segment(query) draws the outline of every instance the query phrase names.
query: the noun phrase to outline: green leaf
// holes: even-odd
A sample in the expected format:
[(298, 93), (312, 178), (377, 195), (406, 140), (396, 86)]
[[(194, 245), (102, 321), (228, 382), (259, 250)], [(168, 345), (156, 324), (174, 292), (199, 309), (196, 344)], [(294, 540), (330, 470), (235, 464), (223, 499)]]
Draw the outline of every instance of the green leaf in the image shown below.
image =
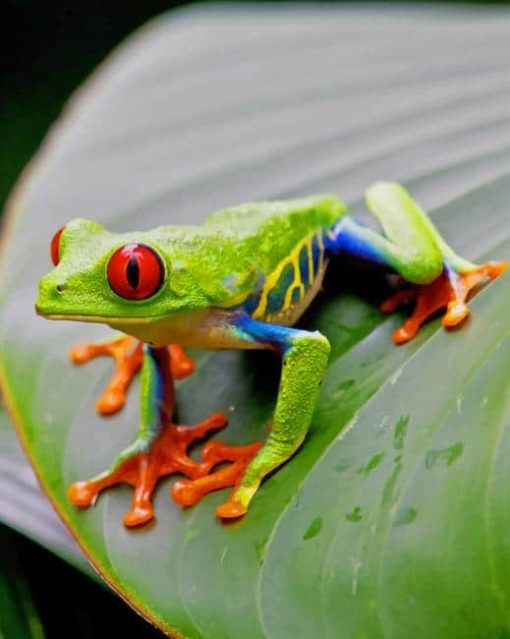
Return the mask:
[[(182, 510), (169, 499), (170, 480), (162, 482), (155, 499), (157, 522), (137, 532), (124, 529), (120, 519), (130, 504), (130, 488), (118, 488), (103, 495), (93, 509), (78, 512), (65, 498), (67, 484), (102, 470), (133, 436), (138, 422), (136, 389), (121, 416), (105, 421), (94, 413), (94, 400), (108, 376), (111, 364), (100, 360), (79, 371), (67, 364), (66, 353), (72, 343), (108, 335), (102, 327), (43, 321), (32, 314), (37, 279), (49, 269), (48, 244), (53, 232), (74, 216), (94, 217), (116, 231), (201, 220), (208, 212), (241, 201), (301, 195), (321, 191), (338, 192), (360, 214), (363, 191), (376, 178), (401, 180), (431, 213), (447, 240), (462, 254), (474, 260), (510, 257), (510, 198), (508, 12), (494, 10), (345, 8), (197, 9), (156, 20), (121, 49), (84, 88), (56, 128), (11, 201), (9, 235), (3, 250), (0, 321), (3, 388), (25, 447), (49, 497), (98, 570), (127, 601), (166, 632), (185, 637), (400, 639), (502, 638), (510, 632), (510, 512), (507, 505), (510, 476), (510, 376), (510, 291), (508, 274), (487, 288), (472, 302), (473, 316), (462, 329), (448, 334), (433, 320), (412, 343), (396, 349), (389, 336), (403, 316), (381, 317), (375, 302), (386, 293), (382, 280), (357, 279), (346, 266), (332, 268), (325, 293), (302, 322), (327, 334), (334, 350), (308, 439), (297, 455), (264, 483), (244, 521), (222, 526), (213, 515), (224, 494), (214, 494), (192, 509)], [(178, 386), (179, 420), (193, 424), (213, 410), (228, 410), (231, 424), (220, 438), (233, 443), (252, 442), (264, 434), (276, 394), (277, 360), (262, 353), (200, 353), (198, 372)]]

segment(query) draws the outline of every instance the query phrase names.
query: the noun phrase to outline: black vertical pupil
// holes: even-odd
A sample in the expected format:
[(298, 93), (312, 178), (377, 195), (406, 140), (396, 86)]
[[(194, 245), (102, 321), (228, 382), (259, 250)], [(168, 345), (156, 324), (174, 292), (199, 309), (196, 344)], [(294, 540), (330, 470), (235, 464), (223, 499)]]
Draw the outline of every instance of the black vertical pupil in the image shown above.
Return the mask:
[(140, 270), (137, 257), (133, 254), (130, 258), (128, 262), (126, 270), (126, 274), (127, 280), (132, 289), (135, 290), (138, 288), (140, 275)]

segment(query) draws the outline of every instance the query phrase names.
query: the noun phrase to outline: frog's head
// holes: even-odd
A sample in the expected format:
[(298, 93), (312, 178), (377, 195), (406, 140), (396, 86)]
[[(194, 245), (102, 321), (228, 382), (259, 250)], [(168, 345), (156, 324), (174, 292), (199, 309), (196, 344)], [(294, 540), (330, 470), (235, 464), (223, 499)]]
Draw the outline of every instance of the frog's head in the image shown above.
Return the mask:
[(68, 319), (117, 325), (142, 323), (185, 310), (196, 309), (207, 305), (207, 300), (186, 268), (172, 268), (171, 258), (166, 249), (157, 239), (160, 235), (157, 229), (153, 231), (124, 234), (111, 233), (97, 223), (89, 220), (74, 219), (54, 235), (51, 245), (51, 255), (55, 268), (40, 280), (36, 309), (38, 314), (51, 319)]

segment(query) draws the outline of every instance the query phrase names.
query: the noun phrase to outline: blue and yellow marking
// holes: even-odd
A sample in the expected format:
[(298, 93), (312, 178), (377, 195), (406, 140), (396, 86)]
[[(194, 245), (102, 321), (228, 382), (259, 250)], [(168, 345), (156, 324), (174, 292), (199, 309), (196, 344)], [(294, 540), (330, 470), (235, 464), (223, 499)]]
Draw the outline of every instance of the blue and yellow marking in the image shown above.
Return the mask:
[(307, 236), (302, 242), (298, 243), (287, 257), (282, 260), (272, 272), (267, 276), (256, 307), (252, 314), (253, 319), (261, 319), (276, 313), (285, 313), (300, 303), (309, 289), (313, 286), (319, 274), (323, 272), (325, 251), (322, 231), (319, 230)]

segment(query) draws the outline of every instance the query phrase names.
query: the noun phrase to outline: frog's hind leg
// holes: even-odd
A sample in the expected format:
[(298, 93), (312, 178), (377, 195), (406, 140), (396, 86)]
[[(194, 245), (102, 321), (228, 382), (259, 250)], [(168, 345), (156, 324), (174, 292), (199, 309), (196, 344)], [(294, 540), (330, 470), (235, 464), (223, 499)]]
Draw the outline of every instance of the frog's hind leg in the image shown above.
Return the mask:
[(188, 448), (195, 441), (204, 437), (208, 432), (224, 427), (226, 423), (225, 415), (215, 412), (204, 421), (192, 427), (178, 426), (170, 422), (175, 405), (175, 397), (172, 366), (172, 351), (166, 348), (155, 348), (145, 345), (142, 352), (141, 401), (140, 427), (135, 441), (120, 454), (108, 470), (89, 480), (77, 482), (69, 487), (68, 496), (73, 504), (84, 507), (92, 505), (102, 490), (119, 483), (124, 482), (132, 485), (135, 489), (131, 508), (124, 518), (125, 526), (135, 526), (145, 523), (154, 517), (154, 512), (151, 501), (152, 493), (159, 478), (174, 473), (181, 473), (190, 478), (197, 477), (209, 471), (212, 464), (195, 462), (188, 454)]
[[(105, 341), (83, 344), (77, 344), (70, 349), (69, 357), (74, 364), (81, 365), (100, 356), (108, 356), (114, 359), (115, 365), (113, 373), (105, 388), (96, 402), (96, 410), (103, 415), (111, 415), (122, 409), (125, 403), (128, 390), (132, 381), (141, 368), (143, 357), (142, 351), (143, 343), (135, 338), (125, 335)], [(171, 356), (172, 374), (175, 379), (181, 379), (193, 373), (194, 369), (194, 362), (186, 354), (180, 346), (175, 344), (168, 347)]]
[(399, 344), (412, 339), (426, 319), (443, 307), (447, 309), (442, 321), (445, 327), (457, 326), (470, 314), (466, 302), (469, 294), (484, 280), (496, 278), (508, 267), (508, 263), (503, 261), (477, 265), (458, 256), (445, 241), (426, 214), (400, 184), (380, 182), (367, 189), (366, 198), (368, 207), (380, 221), (385, 235), (381, 235), (345, 215), (327, 235), (325, 241), (326, 253), (333, 254), (346, 253), (392, 269), (412, 285), (407, 289), (398, 291), (381, 305), (383, 312), (391, 312), (401, 304), (415, 300), (415, 307), (411, 317), (393, 335), (394, 341)]

